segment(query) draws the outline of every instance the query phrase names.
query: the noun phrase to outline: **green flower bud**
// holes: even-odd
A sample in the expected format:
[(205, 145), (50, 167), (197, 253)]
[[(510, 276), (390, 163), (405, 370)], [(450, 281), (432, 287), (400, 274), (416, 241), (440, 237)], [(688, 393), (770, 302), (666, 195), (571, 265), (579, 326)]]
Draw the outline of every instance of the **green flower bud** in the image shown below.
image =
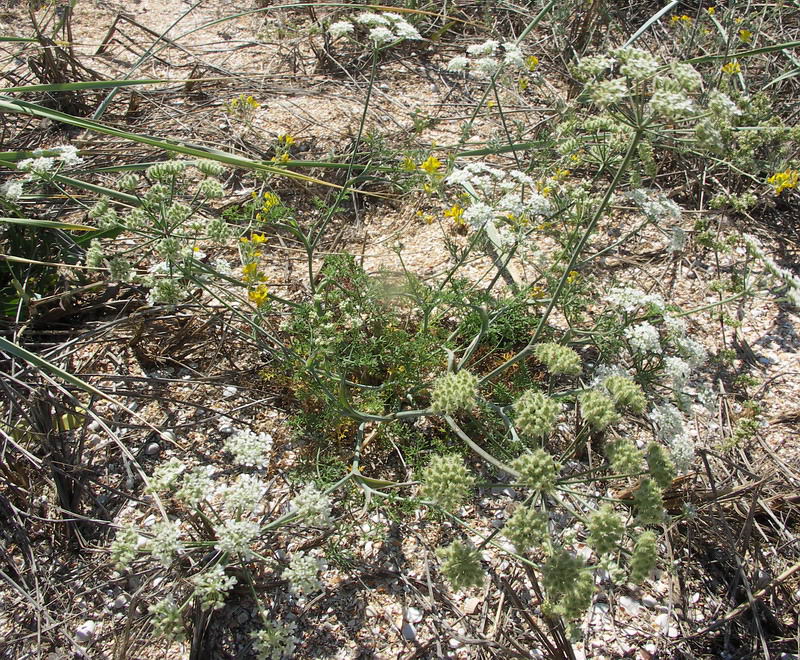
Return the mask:
[(212, 177), (220, 177), (225, 171), (225, 167), (219, 162), (207, 159), (198, 159), (194, 164), (198, 170), (207, 176)]
[(648, 447), (646, 458), (650, 473), (653, 479), (662, 489), (668, 487), (673, 481), (676, 475), (676, 471), (673, 463), (668, 453), (665, 448), (656, 442), (652, 442)]
[(639, 385), (629, 378), (621, 375), (613, 375), (606, 379), (603, 384), (615, 406), (618, 409), (627, 409), (636, 414), (642, 414), (647, 406), (647, 401)]
[(595, 390), (589, 390), (582, 393), (579, 397), (579, 401), (583, 417), (590, 426), (596, 431), (601, 431), (605, 429), (610, 425), (618, 422), (620, 418), (614, 407), (613, 401), (600, 392)]
[(103, 252), (101, 244), (98, 239), (92, 239), (90, 245), (85, 254), (85, 260), (86, 266), (94, 268), (101, 267), (103, 260)]
[(529, 549), (539, 545), (548, 537), (548, 519), (546, 514), (536, 510), (532, 507), (519, 506), (503, 527), (503, 534), (515, 547), (518, 552), (523, 553)]
[(423, 498), (431, 500), (448, 511), (455, 511), (469, 495), (470, 489), (474, 486), (475, 480), (460, 457), (456, 455), (434, 456), (428, 465), (423, 471), (421, 480), (423, 484), (420, 493)]
[(614, 552), (621, 541), (624, 531), (624, 525), (622, 519), (614, 510), (610, 504), (606, 504), (593, 513), (588, 523), (589, 534), (588, 543), (594, 549), (598, 556)]
[(117, 181), (117, 185), (120, 190), (130, 192), (134, 191), (138, 186), (140, 182), (139, 177), (134, 173), (130, 172), (125, 174)]
[(450, 415), (459, 410), (468, 410), (473, 407), (477, 393), (477, 376), (463, 370), (456, 373), (448, 373), (436, 379), (433, 385), (431, 396), (431, 408), (435, 413), (443, 415)]
[(532, 438), (539, 438), (547, 436), (554, 428), (560, 409), (560, 404), (541, 393), (533, 390), (527, 390), (514, 404), (514, 409), (516, 413), (516, 425), (520, 432)]
[(630, 474), (640, 472), (643, 457), (642, 452), (637, 449), (635, 445), (631, 440), (623, 438), (619, 438), (611, 442), (608, 442), (606, 446), (606, 454), (610, 461), (612, 469), (616, 474)]
[(146, 171), (148, 176), (153, 180), (161, 182), (168, 182), (174, 177), (182, 173), (187, 167), (187, 161), (175, 160), (170, 160), (157, 163), (148, 167)]
[(654, 480), (649, 478), (644, 478), (641, 482), (638, 489), (634, 493), (633, 497), (637, 512), (638, 519), (644, 524), (657, 524), (663, 521), (664, 513), (662, 494), (662, 490)]
[(656, 566), (657, 560), (657, 537), (655, 533), (651, 531), (646, 531), (639, 536), (633, 551), (630, 561), (630, 581), (637, 584), (641, 584)]
[(552, 490), (561, 467), (548, 452), (543, 449), (537, 449), (529, 453), (523, 454), (514, 460), (511, 465), (519, 474), (518, 483), (538, 491), (547, 492)]
[(580, 374), (582, 369), (579, 355), (572, 348), (555, 343), (541, 343), (534, 346), (533, 352), (536, 358), (545, 365), (550, 373), (554, 375), (576, 375)]
[(449, 583), (452, 589), (457, 590), (473, 587), (479, 587), (484, 583), (485, 575), (482, 567), (480, 554), (474, 546), (456, 540), (448, 547), (439, 549), (436, 554), (442, 561), (440, 570)]
[(562, 616), (566, 619), (574, 619), (582, 616), (590, 604), (594, 591), (594, 585), (591, 572), (587, 570), (583, 561), (562, 549), (558, 549), (548, 560), (543, 567), (543, 582), (550, 605), (549, 609), (555, 614)]

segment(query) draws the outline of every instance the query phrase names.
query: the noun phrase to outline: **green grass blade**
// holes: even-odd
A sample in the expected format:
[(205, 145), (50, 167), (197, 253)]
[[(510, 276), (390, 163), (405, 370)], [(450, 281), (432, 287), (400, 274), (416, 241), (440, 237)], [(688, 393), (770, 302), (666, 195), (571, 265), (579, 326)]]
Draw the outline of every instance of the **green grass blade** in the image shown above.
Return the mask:
[(51, 221), (38, 219), (24, 218), (0, 217), (0, 223), (7, 223), (24, 225), (43, 228), (52, 228), (73, 231), (94, 231), (96, 228), (84, 225), (69, 223), (65, 223), (57, 221)]
[(87, 130), (114, 136), (123, 139), (155, 147), (167, 151), (202, 158), (210, 159), (236, 167), (273, 174), (335, 188), (340, 186), (319, 179), (218, 150), (207, 149), (181, 142), (134, 133), (115, 128), (93, 120), (77, 117), (35, 104), (0, 95), (0, 113), (5, 112), (29, 115), (75, 126)]
[(76, 91), (90, 89), (101, 89), (153, 84), (171, 83), (172, 84), (184, 82), (180, 80), (158, 79), (142, 79), (138, 80), (122, 80), (92, 81), (31, 85), (3, 88), (3, 93), (7, 94), (13, 92), (45, 92)]

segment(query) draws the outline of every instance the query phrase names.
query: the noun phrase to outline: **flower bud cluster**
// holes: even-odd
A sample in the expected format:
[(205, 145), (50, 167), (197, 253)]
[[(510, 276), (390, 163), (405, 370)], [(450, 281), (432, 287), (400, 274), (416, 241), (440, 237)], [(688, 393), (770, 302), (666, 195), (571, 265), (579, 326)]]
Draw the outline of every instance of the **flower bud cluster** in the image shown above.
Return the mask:
[(289, 580), (291, 593), (296, 594), (309, 594), (321, 589), (322, 585), (318, 577), (318, 572), (325, 566), (323, 561), (299, 551), (290, 561), (289, 565), (283, 572), (283, 578)]
[(642, 524), (657, 524), (662, 522), (664, 518), (664, 511), (662, 494), (662, 490), (653, 478), (643, 478), (633, 496), (637, 517)]
[(194, 592), (194, 596), (198, 598), (201, 604), (202, 610), (217, 610), (223, 607), (226, 595), (237, 583), (236, 577), (226, 575), (224, 566), (220, 563), (205, 571), (194, 576), (191, 580), (195, 587)]
[(261, 614), (264, 626), (250, 634), (257, 660), (281, 660), (292, 657), (298, 640), (294, 635), (297, 624), (293, 621), (286, 624), (269, 619), (269, 614), (264, 610)]
[(523, 434), (531, 438), (542, 438), (550, 434), (554, 428), (561, 407), (558, 403), (544, 394), (533, 390), (526, 390), (514, 404), (514, 409), (516, 414), (515, 421), (517, 429)]
[(647, 402), (640, 386), (631, 379), (622, 375), (616, 374), (610, 376), (603, 381), (603, 386), (617, 409), (627, 409), (636, 414), (640, 414), (644, 412)]
[(555, 343), (541, 343), (534, 346), (533, 351), (536, 358), (545, 365), (550, 373), (554, 375), (579, 375), (581, 372), (581, 363), (579, 355), (572, 348)]
[(635, 545), (630, 561), (630, 581), (637, 584), (641, 584), (656, 566), (658, 556), (657, 545), (657, 537), (654, 532), (648, 530), (640, 535)]
[(438, 378), (434, 382), (431, 394), (431, 408), (435, 413), (443, 415), (451, 415), (460, 410), (470, 410), (474, 405), (477, 394), (477, 377), (466, 370), (462, 370), (457, 373), (450, 372)]
[(614, 510), (610, 504), (604, 504), (601, 508), (594, 512), (588, 522), (589, 535), (588, 542), (598, 556), (615, 552), (622, 539), (625, 528), (621, 517)]
[(561, 467), (550, 454), (543, 449), (537, 449), (532, 452), (521, 455), (511, 463), (511, 467), (519, 473), (518, 483), (537, 491), (547, 492), (552, 490)]
[(596, 431), (602, 431), (612, 424), (617, 423), (620, 418), (619, 414), (616, 412), (613, 401), (607, 396), (601, 392), (596, 390), (587, 390), (578, 397), (583, 418)]
[(651, 442), (647, 449), (646, 458), (650, 474), (653, 479), (660, 488), (667, 488), (673, 481), (676, 475), (675, 467), (668, 453), (664, 447), (656, 442)]
[(456, 455), (447, 455), (445, 456), (434, 456), (428, 465), (423, 471), (421, 479), (423, 484), (420, 493), (423, 498), (431, 500), (446, 510), (455, 511), (468, 496), (476, 481), (464, 464), (463, 459)]
[(619, 438), (615, 440), (607, 443), (606, 452), (614, 472), (621, 475), (630, 474), (635, 474), (640, 472), (642, 464), (642, 453), (630, 439), (624, 438)]
[(441, 572), (450, 584), (453, 590), (457, 590), (481, 586), (484, 582), (485, 576), (479, 551), (473, 545), (459, 541), (455, 541), (447, 547), (438, 549), (436, 553), (442, 562), (440, 568)]
[(574, 619), (583, 615), (591, 602), (594, 591), (594, 581), (591, 573), (582, 560), (563, 549), (557, 549), (543, 567), (543, 582), (549, 603), (549, 609), (555, 614), (562, 616), (566, 619)]
[(524, 553), (529, 549), (540, 545), (548, 537), (548, 519), (546, 514), (531, 507), (519, 506), (508, 520), (503, 528), (503, 534), (515, 547), (517, 552)]

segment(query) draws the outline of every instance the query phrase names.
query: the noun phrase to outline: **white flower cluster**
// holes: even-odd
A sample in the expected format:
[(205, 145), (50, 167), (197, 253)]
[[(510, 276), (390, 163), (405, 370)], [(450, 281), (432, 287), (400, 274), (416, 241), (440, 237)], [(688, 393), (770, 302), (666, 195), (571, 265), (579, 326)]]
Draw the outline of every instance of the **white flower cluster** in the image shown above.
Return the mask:
[(217, 610), (223, 607), (226, 594), (234, 587), (237, 582), (236, 576), (226, 576), (225, 567), (221, 564), (217, 564), (211, 568), (194, 576), (191, 580), (195, 587), (194, 594), (200, 601), (203, 609)]
[(217, 541), (214, 547), (217, 550), (224, 553), (234, 555), (239, 554), (245, 559), (249, 559), (254, 555), (250, 545), (260, 533), (260, 527), (256, 522), (248, 520), (229, 520), (224, 522), (221, 526), (215, 528), (215, 533), (217, 537)]
[(629, 198), (639, 207), (647, 218), (656, 224), (660, 224), (666, 222), (679, 223), (682, 217), (682, 210), (677, 204), (660, 193), (643, 189), (637, 189), (629, 193)]
[(176, 483), (186, 468), (183, 462), (173, 456), (169, 461), (158, 466), (149, 479), (149, 485), (148, 490), (152, 492), (164, 492), (170, 490)]
[[(47, 149), (39, 149), (33, 152), (34, 157), (19, 161), (16, 166), (19, 171), (26, 172), (36, 176), (44, 176), (54, 168), (58, 162), (67, 167), (73, 167), (83, 163), (83, 159), (79, 157), (77, 148), (71, 145), (60, 145)], [(57, 155), (44, 155), (55, 151)]]
[(688, 470), (694, 457), (694, 445), (686, 433), (683, 416), (677, 408), (669, 404), (664, 404), (653, 408), (649, 415), (650, 420), (655, 425), (657, 438), (669, 446), (673, 462), (679, 471), (684, 472)]
[(659, 294), (651, 293), (646, 293), (639, 289), (632, 287), (615, 287), (610, 290), (606, 297), (607, 301), (611, 304), (617, 306), (629, 314), (648, 305), (652, 306), (659, 311), (663, 311), (665, 307), (664, 299)]
[(262, 480), (253, 475), (241, 474), (233, 485), (223, 486), (218, 492), (224, 503), (224, 509), (228, 514), (239, 517), (245, 513), (253, 513), (266, 492), (267, 486)]
[(398, 14), (390, 12), (380, 13), (364, 12), (354, 17), (351, 21), (340, 21), (332, 23), (328, 28), (328, 34), (335, 39), (354, 32), (356, 23), (369, 29), (369, 39), (379, 46), (405, 40), (422, 40), (421, 36), (415, 27)]
[(265, 432), (255, 433), (247, 429), (237, 429), (225, 440), (224, 449), (233, 455), (235, 464), (249, 467), (262, 468), (267, 466), (267, 455), (272, 448), (273, 440), (271, 435)]
[(214, 470), (212, 466), (200, 466), (188, 473), (184, 474), (180, 488), (175, 492), (175, 497), (186, 504), (192, 506), (197, 506), (213, 492), (214, 486), (214, 481), (212, 477)]
[(10, 180), (0, 185), (0, 195), (10, 201), (17, 201), (23, 193), (23, 182), (20, 180)]
[(639, 324), (633, 325), (625, 329), (624, 334), (633, 349), (640, 354), (657, 353), (661, 351), (660, 339), (658, 330), (651, 324), (647, 322), (644, 322)]
[(318, 490), (314, 484), (309, 484), (291, 501), (291, 510), (296, 513), (301, 518), (305, 518), (310, 525), (326, 526), (331, 523), (331, 501), (329, 497)]
[(488, 40), (482, 43), (469, 46), (466, 50), (467, 55), (456, 56), (449, 61), (446, 66), (447, 70), (453, 72), (464, 72), (469, 71), (479, 78), (485, 79), (493, 76), (505, 69), (521, 70), (526, 67), (525, 57), (519, 45), (513, 42), (506, 42), (502, 44), (495, 40)]
[(321, 560), (301, 552), (299, 552), (291, 558), (289, 565), (283, 572), (283, 577), (290, 582), (290, 591), (294, 594), (310, 594), (322, 588), (322, 584), (317, 575), (319, 571), (324, 569), (325, 563)]
[(283, 660), (292, 656), (298, 640), (294, 635), (297, 626), (293, 621), (285, 624), (269, 619), (269, 613), (263, 611), (261, 615), (264, 622), (262, 628), (250, 634), (257, 660)]
[(520, 221), (528, 221), (549, 215), (553, 210), (551, 202), (536, 190), (536, 182), (528, 175), (518, 170), (504, 171), (476, 161), (454, 170), (444, 179), (447, 184), (461, 186), (473, 197), (473, 201), (464, 212), (464, 219), (473, 229), (477, 230), (488, 225), (494, 225), (499, 218), (507, 218), (511, 216)]
[(175, 555), (180, 553), (183, 549), (179, 539), (181, 535), (180, 525), (180, 521), (162, 521), (153, 525), (152, 532), (154, 536), (147, 542), (147, 548), (151, 554), (165, 566), (169, 566)]
[(765, 252), (761, 243), (756, 237), (748, 234), (744, 234), (743, 239), (748, 250), (757, 259), (762, 262), (767, 272), (788, 287), (786, 295), (792, 305), (796, 307), (800, 307), (800, 278), (790, 271), (781, 267)]

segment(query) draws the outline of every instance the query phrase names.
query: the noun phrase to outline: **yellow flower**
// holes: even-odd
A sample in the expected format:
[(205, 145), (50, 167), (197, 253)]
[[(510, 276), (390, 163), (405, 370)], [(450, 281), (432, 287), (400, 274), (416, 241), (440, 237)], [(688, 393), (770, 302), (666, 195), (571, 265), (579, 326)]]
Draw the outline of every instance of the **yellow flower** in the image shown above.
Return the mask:
[(526, 91), (529, 86), (529, 82), (528, 78), (524, 77), (521, 77), (518, 81), (518, 87), (519, 91), (523, 92)]
[(283, 134), (278, 137), (278, 141), (282, 143), (287, 146), (289, 146), (295, 143), (295, 138), (288, 134)]
[(733, 60), (723, 65), (721, 69), (723, 73), (730, 75), (734, 75), (741, 72), (741, 66), (737, 60)]
[(532, 72), (538, 67), (539, 63), (539, 57), (532, 55), (526, 59), (526, 63), (528, 70)]
[(258, 264), (255, 262), (251, 262), (244, 265), (243, 270), (243, 274), (242, 278), (244, 282), (248, 283), (258, 281), (259, 277), (258, 270)]
[(429, 174), (434, 174), (442, 167), (442, 162), (437, 158), (431, 154), (420, 166), (420, 168)]
[(496, 101), (492, 100), (488, 100), (486, 105), (488, 106), (486, 107), (491, 109), (497, 105)]
[(413, 171), (416, 169), (416, 165), (413, 159), (406, 155), (403, 159), (401, 166), (404, 171)]
[(268, 240), (266, 236), (263, 234), (253, 233), (251, 236), (251, 241), (255, 244), (260, 244), (264, 243)]
[(557, 169), (554, 175), (553, 179), (558, 182), (562, 181), (569, 177), (572, 171), (565, 169)]
[(752, 39), (752, 32), (747, 29), (741, 29), (738, 34), (740, 39), (745, 43), (751, 43)]
[(269, 192), (263, 194), (264, 200), (262, 206), (262, 211), (268, 211), (279, 204), (280, 200), (278, 196), (274, 193)]
[(463, 215), (464, 213), (464, 208), (456, 204), (449, 209), (444, 211), (444, 216), (452, 219), (453, 223), (457, 225), (464, 225)]
[(268, 288), (266, 284), (261, 284), (254, 289), (248, 290), (248, 297), (250, 301), (254, 303), (258, 307), (260, 307), (268, 301)]
[(573, 284), (578, 281), (578, 280), (580, 276), (578, 272), (574, 270), (569, 272), (566, 282), (568, 283), (566, 284)]
[(797, 188), (799, 175), (798, 170), (787, 168), (785, 171), (774, 174), (767, 179), (767, 183), (773, 186), (775, 190), (775, 194), (778, 195), (785, 189)]
[(716, 11), (716, 8), (713, 6), (706, 9), (707, 13), (712, 16), (715, 15)]

